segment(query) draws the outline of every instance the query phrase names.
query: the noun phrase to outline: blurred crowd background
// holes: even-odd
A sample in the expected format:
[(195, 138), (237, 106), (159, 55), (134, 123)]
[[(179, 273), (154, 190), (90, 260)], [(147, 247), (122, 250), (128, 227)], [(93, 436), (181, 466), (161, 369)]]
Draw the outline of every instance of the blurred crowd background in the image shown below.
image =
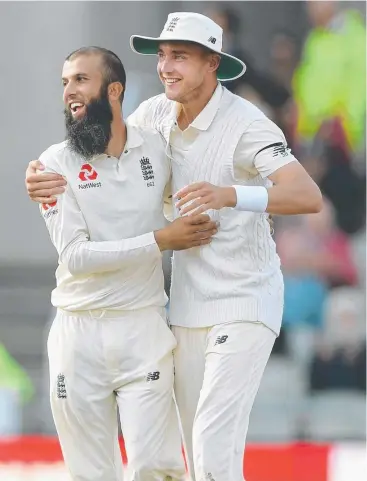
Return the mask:
[[(248, 440), (259, 442), (303, 440), (363, 440), (366, 434), (366, 128), (366, 31), (364, 2), (305, 1), (297, 2), (134, 2), (65, 2), (52, 6), (50, 2), (0, 2), (0, 41), (9, 61), (0, 65), (2, 106), (8, 102), (1, 142), (8, 179), (3, 189), (1, 213), (7, 227), (0, 233), (0, 435), (24, 433), (55, 433), (48, 404), (48, 383), (45, 344), (53, 313), (50, 303), (56, 260), (45, 228), (35, 206), (26, 198), (23, 182), (26, 164), (47, 147), (63, 138), (60, 72), (64, 58), (70, 51), (83, 45), (94, 44), (113, 49), (122, 59), (128, 72), (125, 113), (129, 114), (145, 97), (162, 92), (154, 72), (155, 59), (136, 58), (129, 52), (128, 39), (132, 33), (155, 35), (159, 33), (169, 11), (196, 11), (212, 17), (224, 29), (224, 50), (244, 60), (248, 67), (245, 76), (226, 85), (229, 89), (258, 106), (282, 128), (294, 153), (320, 187), (324, 195), (324, 209), (317, 215), (274, 218), (274, 232), (285, 278), (285, 306), (282, 332), (277, 341), (254, 407)], [(21, 30), (28, 41), (11, 54), (7, 51)], [(27, 20), (34, 19), (32, 31)], [(170, 281), (166, 263), (167, 287)]]

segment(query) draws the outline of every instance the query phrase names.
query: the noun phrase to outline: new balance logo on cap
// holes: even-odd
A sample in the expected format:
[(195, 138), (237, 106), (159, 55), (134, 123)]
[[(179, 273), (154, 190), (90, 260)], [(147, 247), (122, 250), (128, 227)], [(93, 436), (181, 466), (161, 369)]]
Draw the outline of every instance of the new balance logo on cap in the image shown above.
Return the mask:
[(217, 43), (216, 42), (216, 38), (211, 36), (210, 38), (209, 36), (208, 42), (212, 43), (213, 44)]

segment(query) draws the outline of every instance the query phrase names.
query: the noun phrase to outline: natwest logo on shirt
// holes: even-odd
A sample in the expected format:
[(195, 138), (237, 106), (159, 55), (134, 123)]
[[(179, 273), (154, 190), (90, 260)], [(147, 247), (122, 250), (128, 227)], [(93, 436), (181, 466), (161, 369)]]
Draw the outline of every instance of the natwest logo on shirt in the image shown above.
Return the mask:
[(91, 181), (96, 180), (97, 176), (98, 178), (98, 174), (95, 170), (90, 164), (86, 163), (82, 165), (79, 175), (80, 180), (85, 181)]
[(101, 187), (101, 182), (92, 182), (97, 179), (98, 175), (97, 171), (93, 168), (93, 166), (88, 163), (86, 163), (81, 166), (81, 170), (79, 174), (79, 178), (83, 183), (79, 185), (79, 189), (83, 189)]

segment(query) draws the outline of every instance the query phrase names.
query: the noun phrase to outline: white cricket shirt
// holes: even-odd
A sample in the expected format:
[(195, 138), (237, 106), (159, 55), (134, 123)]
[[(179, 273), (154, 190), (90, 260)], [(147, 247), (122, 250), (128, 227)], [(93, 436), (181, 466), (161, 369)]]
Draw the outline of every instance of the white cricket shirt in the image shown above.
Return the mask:
[(39, 157), (48, 172), (56, 172), (64, 176), (68, 183), (66, 192), (58, 197), (54, 205), (40, 205), (40, 211), (46, 223), (52, 241), (59, 255), (59, 265), (56, 272), (57, 287), (52, 293), (52, 305), (69, 311), (97, 309), (130, 310), (153, 306), (164, 307), (167, 301), (165, 292), (161, 253), (156, 243), (153, 232), (167, 224), (163, 212), (165, 188), (170, 179), (170, 165), (165, 154), (165, 144), (160, 134), (153, 130), (134, 127), (127, 124), (127, 142), (123, 153), (119, 159), (104, 154), (95, 157), (87, 163), (68, 149), (66, 142), (51, 146)]
[[(218, 211), (208, 211), (212, 218), (220, 222), (219, 230), (209, 245), (174, 253), (170, 305), (170, 321), (172, 325), (194, 328), (238, 321), (261, 322), (278, 334), (281, 325), (283, 306), (283, 282), (279, 260), (266, 213), (257, 213), (225, 208)], [(162, 133), (168, 143), (172, 165), (172, 192), (192, 183), (204, 181), (221, 186), (242, 185), (271, 187), (269, 175), (285, 165), (296, 160), (288, 148), (283, 132), (253, 104), (233, 94), (219, 84), (209, 102), (187, 129), (183, 133), (177, 126), (178, 105), (166, 98), (164, 94), (154, 97), (143, 103), (129, 119), (136, 124), (152, 126)], [(180, 215), (174, 207), (174, 217)]]

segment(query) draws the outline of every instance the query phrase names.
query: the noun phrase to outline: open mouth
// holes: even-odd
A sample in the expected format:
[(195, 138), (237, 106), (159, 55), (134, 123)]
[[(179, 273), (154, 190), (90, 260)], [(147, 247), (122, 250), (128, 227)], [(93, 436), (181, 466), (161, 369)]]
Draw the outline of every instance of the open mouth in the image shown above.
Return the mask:
[(84, 109), (84, 104), (80, 102), (72, 102), (70, 105), (70, 109), (73, 115), (79, 115)]

